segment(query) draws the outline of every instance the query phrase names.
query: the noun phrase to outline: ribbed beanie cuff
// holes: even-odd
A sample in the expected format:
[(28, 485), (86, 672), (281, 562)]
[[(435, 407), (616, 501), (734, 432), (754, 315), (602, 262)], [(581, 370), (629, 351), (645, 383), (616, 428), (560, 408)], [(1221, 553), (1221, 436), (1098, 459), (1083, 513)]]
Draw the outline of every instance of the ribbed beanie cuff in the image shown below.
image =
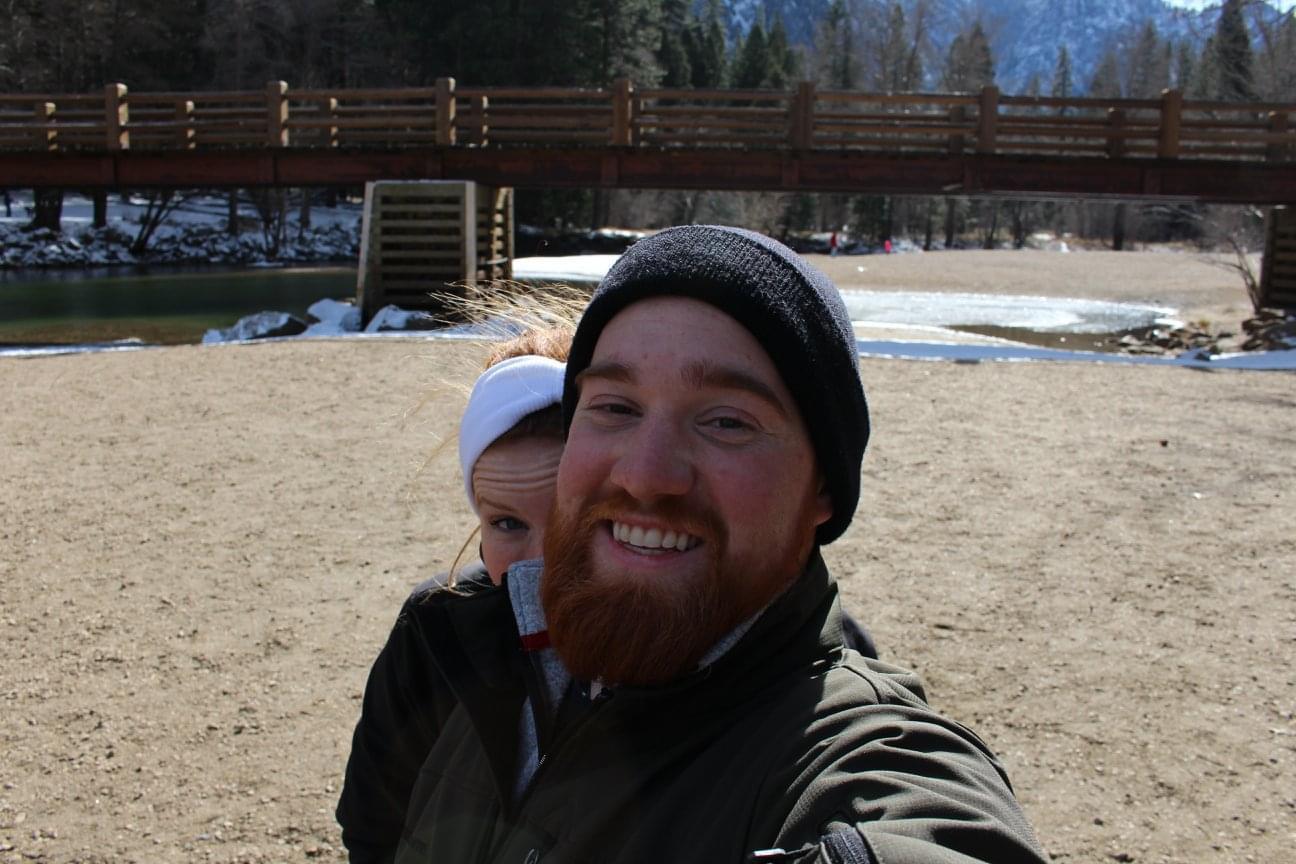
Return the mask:
[(602, 329), (618, 312), (634, 302), (653, 296), (679, 296), (697, 299), (719, 308), (751, 332), (768, 354), (794, 398), (806, 426), (833, 504), (833, 514), (815, 534), (820, 545), (832, 542), (847, 529), (858, 503), (861, 463), (869, 435), (868, 409), (858, 370), (858, 355), (853, 328), (840, 294), (828, 278), (783, 244), (754, 232), (722, 226), (687, 226), (669, 229), (637, 242), (613, 265), (593, 295), (574, 336), (567, 364), (563, 399), (564, 425), (569, 428), (578, 398), (575, 377), (588, 366)]

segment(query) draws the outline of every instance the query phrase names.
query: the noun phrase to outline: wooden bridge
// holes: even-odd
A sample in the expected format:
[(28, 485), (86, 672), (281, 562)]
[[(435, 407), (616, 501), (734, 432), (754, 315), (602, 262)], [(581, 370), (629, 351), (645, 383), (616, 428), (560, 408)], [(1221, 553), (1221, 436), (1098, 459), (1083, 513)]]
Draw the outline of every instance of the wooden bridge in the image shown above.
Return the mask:
[(468, 179), (493, 187), (674, 188), (1157, 199), (1267, 204), (1296, 203), (1296, 103), (1256, 104), (1187, 101), (1174, 89), (1155, 99), (1068, 99), (1004, 95), (992, 86), (974, 94), (887, 94), (822, 90), (807, 82), (790, 91), (643, 89), (623, 80), (606, 89), (460, 87), (448, 78), (429, 88), (345, 90), (291, 89), (282, 81), (251, 92), (133, 93), (117, 83), (97, 94), (0, 94), (0, 187), (101, 189), (110, 188), (351, 185), (379, 179)]

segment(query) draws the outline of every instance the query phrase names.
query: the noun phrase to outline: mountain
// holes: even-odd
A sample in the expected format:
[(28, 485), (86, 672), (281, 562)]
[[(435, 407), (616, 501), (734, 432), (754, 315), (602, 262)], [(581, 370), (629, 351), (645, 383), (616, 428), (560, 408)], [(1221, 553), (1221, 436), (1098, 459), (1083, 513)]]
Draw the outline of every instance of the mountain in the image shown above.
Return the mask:
[[(1036, 74), (1047, 91), (1061, 45), (1066, 45), (1072, 61), (1074, 87), (1083, 91), (1106, 49), (1132, 42), (1145, 21), (1152, 20), (1163, 39), (1188, 40), (1197, 50), (1214, 29), (1218, 7), (1195, 11), (1174, 7), (1161, 0), (928, 0), (930, 54), (924, 67), (930, 70), (940, 69), (953, 38), (979, 18), (991, 42), (996, 64), (997, 82), (1004, 92), (1020, 92)], [(731, 45), (740, 39), (758, 19), (768, 25), (781, 18), (792, 42), (811, 51), (818, 22), (822, 20), (832, 0), (725, 0), (723, 8)], [(891, 3), (886, 0), (845, 0), (854, 20), (884, 22)], [(900, 0), (908, 14), (920, 0)], [(700, 14), (707, 0), (695, 0)], [(928, 88), (936, 86), (929, 76)]]

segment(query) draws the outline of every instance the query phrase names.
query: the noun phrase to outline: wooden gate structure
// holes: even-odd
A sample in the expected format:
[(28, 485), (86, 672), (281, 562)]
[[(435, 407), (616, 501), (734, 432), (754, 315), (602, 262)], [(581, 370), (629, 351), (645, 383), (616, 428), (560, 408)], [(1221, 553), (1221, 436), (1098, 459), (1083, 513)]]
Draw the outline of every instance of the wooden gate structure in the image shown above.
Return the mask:
[(1287, 206), (1271, 208), (1266, 215), (1266, 239), (1259, 286), (1258, 307), (1296, 311), (1296, 207)]
[(480, 186), (470, 181), (377, 181), (366, 184), (357, 295), (363, 321), (367, 323), (381, 307), (391, 304), (409, 310), (444, 312), (447, 292), (462, 294), (476, 283), (512, 279), (513, 239), (512, 189)]

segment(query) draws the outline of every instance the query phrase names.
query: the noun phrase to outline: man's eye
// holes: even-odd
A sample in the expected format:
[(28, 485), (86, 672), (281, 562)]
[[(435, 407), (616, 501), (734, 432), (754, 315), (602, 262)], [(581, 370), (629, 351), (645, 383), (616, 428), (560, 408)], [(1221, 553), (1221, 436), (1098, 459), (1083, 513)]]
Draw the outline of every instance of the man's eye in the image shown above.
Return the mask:
[(632, 416), (636, 413), (633, 407), (625, 403), (618, 401), (601, 401), (590, 404), (585, 409), (596, 415), (601, 415), (605, 417), (627, 417)]
[(524, 522), (514, 517), (500, 517), (490, 521), (490, 525), (497, 530), (505, 532), (510, 532), (526, 530), (528, 527)]
[(751, 428), (750, 424), (735, 417), (718, 417), (707, 421), (707, 425), (719, 430), (726, 431), (743, 431)]

